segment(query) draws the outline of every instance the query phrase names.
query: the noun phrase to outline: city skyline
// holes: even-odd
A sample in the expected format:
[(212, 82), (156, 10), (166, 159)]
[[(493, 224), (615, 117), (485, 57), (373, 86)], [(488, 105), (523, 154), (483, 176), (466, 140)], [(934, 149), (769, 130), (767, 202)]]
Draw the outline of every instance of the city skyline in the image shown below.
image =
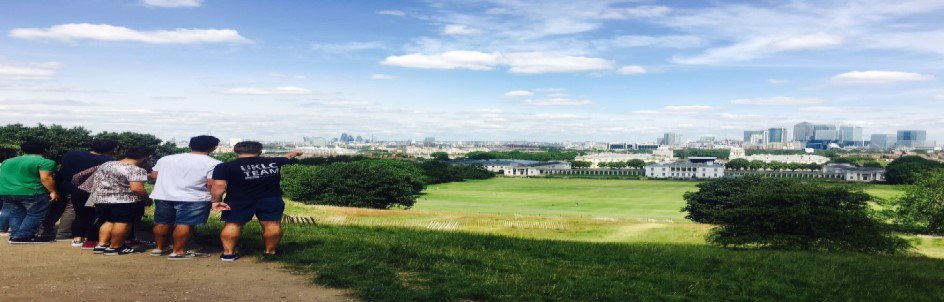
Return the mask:
[(589, 1), (531, 2), (510, 0), (369, 2), (331, 1), (305, 2), (277, 1), (157, 0), (85, 1), (4, 2), (0, 8), (0, 123), (54, 123), (100, 131), (139, 131), (170, 139), (211, 132), (217, 136), (295, 140), (305, 137), (333, 137), (343, 132), (389, 140), (418, 140), (433, 136), (440, 140), (648, 142), (678, 132), (686, 140), (700, 137), (741, 138), (744, 130), (788, 129), (786, 139), (793, 139), (793, 125), (801, 122), (862, 127), (862, 138), (904, 130), (926, 130), (928, 141), (944, 141), (944, 91), (940, 78), (944, 73), (944, 22), (939, 19), (944, 3), (928, 1), (861, 1), (684, 3), (652, 1)]

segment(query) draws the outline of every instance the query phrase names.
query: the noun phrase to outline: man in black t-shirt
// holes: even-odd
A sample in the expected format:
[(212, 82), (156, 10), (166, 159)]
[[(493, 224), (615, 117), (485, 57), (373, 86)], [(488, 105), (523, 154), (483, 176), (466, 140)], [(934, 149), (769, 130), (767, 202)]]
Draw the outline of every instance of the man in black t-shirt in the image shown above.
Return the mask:
[[(43, 222), (40, 236), (49, 239), (59, 239), (72, 238), (72, 246), (90, 249), (95, 246), (98, 236), (98, 231), (94, 224), (95, 220), (95, 209), (85, 206), (89, 194), (75, 187), (72, 182), (73, 176), (87, 169), (98, 166), (106, 162), (115, 160), (114, 155), (119, 143), (114, 140), (103, 139), (93, 141), (88, 151), (80, 150), (67, 151), (61, 159), (59, 171), (55, 175), (55, 181), (59, 192), (67, 202), (59, 202), (51, 204)], [(59, 222), (58, 229), (55, 225)]]
[(226, 223), (220, 235), (223, 247), (222, 261), (234, 261), (239, 258), (235, 248), (243, 226), (255, 216), (262, 226), (266, 255), (274, 255), (278, 244), (282, 236), (281, 221), (285, 207), (280, 186), (281, 174), (281, 167), (303, 153), (296, 151), (290, 152), (283, 157), (260, 157), (263, 146), (258, 142), (247, 141), (238, 143), (233, 147), (238, 156), (236, 160), (215, 166), (212, 177), (214, 183), (212, 187), (212, 209), (222, 212), (221, 219)]

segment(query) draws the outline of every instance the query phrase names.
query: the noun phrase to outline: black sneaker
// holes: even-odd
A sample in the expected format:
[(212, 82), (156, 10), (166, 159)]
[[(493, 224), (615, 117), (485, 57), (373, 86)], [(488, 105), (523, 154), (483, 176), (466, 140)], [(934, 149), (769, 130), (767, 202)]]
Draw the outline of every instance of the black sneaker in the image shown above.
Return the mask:
[(50, 243), (53, 241), (41, 239), (36, 237), (30, 237), (28, 238), (12, 238), (8, 241), (12, 244), (35, 244)]
[(261, 257), (260, 258), (261, 261), (273, 261), (278, 259), (279, 258), (279, 254), (275, 253), (263, 253)]
[(221, 261), (226, 262), (232, 262), (242, 257), (237, 253), (229, 255), (223, 254), (222, 253), (220, 257)]
[(105, 252), (108, 248), (109, 247), (101, 246), (97, 246), (93, 248), (93, 253), (96, 254), (101, 254), (105, 253)]
[(134, 253), (137, 251), (133, 248), (128, 246), (123, 246), (115, 249), (109, 248), (108, 248), (104, 251), (104, 255), (113, 256), (118, 255), (122, 255)]

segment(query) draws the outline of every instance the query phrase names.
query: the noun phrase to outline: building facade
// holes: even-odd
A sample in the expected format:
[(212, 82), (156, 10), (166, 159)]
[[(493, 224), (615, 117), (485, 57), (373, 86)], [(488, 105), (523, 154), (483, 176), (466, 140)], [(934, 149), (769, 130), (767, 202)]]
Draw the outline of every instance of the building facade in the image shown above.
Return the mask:
[(645, 167), (645, 176), (649, 178), (666, 179), (712, 179), (724, 177), (724, 166), (713, 162), (703, 163), (682, 162), (680, 163), (654, 164)]
[(900, 147), (911, 148), (920, 148), (927, 147), (927, 134), (925, 130), (898, 130), (897, 135), (896, 146)]

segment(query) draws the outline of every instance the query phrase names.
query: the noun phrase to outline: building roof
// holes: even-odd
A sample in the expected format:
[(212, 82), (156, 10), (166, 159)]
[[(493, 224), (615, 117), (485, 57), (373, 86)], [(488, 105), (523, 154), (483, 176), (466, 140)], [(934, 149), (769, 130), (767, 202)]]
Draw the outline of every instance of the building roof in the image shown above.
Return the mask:
[(468, 164), (487, 165), (508, 166), (531, 167), (560, 164), (565, 163), (560, 161), (551, 161), (547, 162), (541, 161), (523, 160), (501, 159), (485, 159), (481, 160), (455, 160), (451, 163), (460, 164)]
[(718, 164), (701, 163), (683, 162), (675, 162), (677, 163), (654, 164), (646, 166), (649, 167), (664, 167), (687, 168), (710, 167), (718, 167), (722, 168), (725, 166)]

